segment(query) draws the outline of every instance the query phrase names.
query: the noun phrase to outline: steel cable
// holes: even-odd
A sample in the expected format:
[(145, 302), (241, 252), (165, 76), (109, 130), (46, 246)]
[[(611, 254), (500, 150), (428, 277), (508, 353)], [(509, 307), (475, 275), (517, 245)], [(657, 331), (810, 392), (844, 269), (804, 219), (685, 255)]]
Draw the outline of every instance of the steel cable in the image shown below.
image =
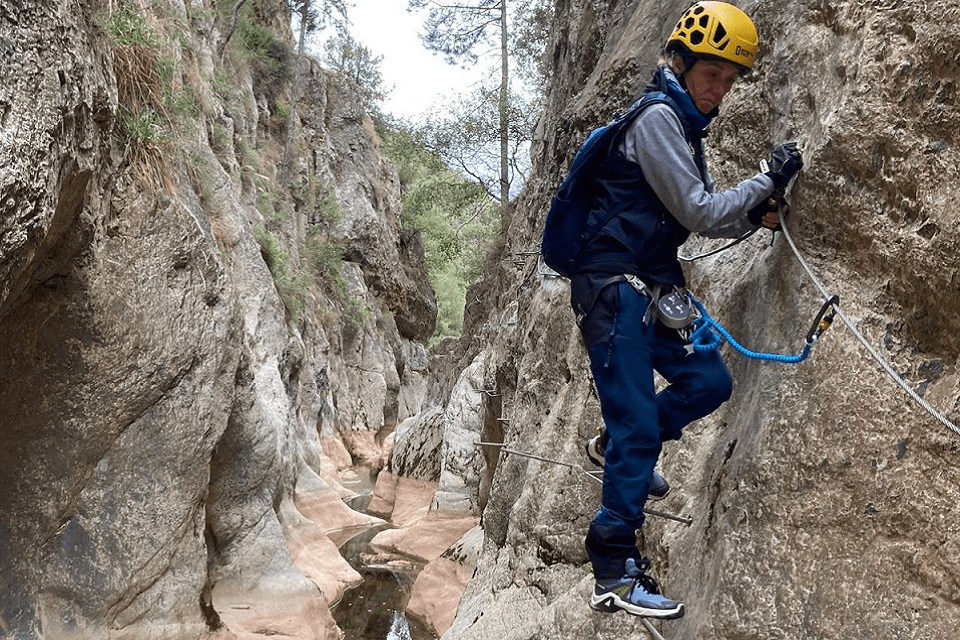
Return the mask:
[[(893, 368), (864, 337), (839, 307), (835, 306), (836, 314), (867, 351), (880, 365), (884, 370), (912, 399), (945, 427), (960, 437), (960, 428), (924, 400)], [(806, 273), (825, 300), (831, 298), (798, 249), (788, 229), (787, 225), (785, 220), (781, 228), (791, 250)]]

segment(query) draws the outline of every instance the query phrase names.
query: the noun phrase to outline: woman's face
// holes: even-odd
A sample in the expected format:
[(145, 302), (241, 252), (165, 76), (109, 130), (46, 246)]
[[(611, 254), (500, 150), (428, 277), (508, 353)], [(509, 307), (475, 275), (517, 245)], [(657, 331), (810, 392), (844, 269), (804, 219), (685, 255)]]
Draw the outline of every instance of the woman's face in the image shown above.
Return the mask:
[(721, 103), (722, 99), (731, 88), (740, 74), (740, 68), (731, 62), (710, 60), (697, 60), (693, 66), (685, 75), (685, 79), (688, 92), (699, 111), (704, 114), (708, 114)]

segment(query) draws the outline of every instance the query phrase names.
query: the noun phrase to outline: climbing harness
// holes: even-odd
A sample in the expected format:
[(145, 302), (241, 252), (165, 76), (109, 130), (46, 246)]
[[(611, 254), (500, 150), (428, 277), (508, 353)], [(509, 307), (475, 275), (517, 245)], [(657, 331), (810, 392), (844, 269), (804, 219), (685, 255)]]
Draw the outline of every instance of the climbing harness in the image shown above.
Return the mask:
[[(501, 443), (485, 441), (480, 441), (473, 443), (477, 446), (497, 447), (502, 453), (535, 460), (580, 471), (585, 475), (593, 480), (602, 484), (602, 478), (576, 465), (540, 456), (530, 453), (510, 448)], [(678, 516), (644, 507), (643, 511), (648, 515), (662, 518), (682, 523), (688, 526), (692, 525), (694, 519), (684, 516)]]
[(718, 322), (709, 315), (702, 303), (691, 294), (688, 294), (691, 302), (700, 314), (699, 318), (695, 320), (689, 338), (688, 350), (699, 352), (717, 350), (725, 339), (739, 352), (746, 357), (753, 359), (790, 364), (800, 363), (807, 358), (813, 345), (832, 324), (839, 302), (839, 296), (835, 295), (829, 297), (819, 311), (805, 339), (805, 346), (799, 354), (789, 355), (755, 352), (743, 346)]

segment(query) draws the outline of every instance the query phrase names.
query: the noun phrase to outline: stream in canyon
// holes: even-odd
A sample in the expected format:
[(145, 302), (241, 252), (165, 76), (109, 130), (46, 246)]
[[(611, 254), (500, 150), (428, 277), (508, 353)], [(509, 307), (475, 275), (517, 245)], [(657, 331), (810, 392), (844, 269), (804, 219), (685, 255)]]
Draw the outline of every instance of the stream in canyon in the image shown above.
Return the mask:
[[(347, 590), (340, 601), (332, 609), (334, 619), (344, 633), (343, 640), (437, 640), (438, 636), (429, 628), (414, 617), (408, 616), (405, 610), (415, 581), (424, 564), (421, 560), (378, 549), (370, 542), (378, 533), (393, 526), (389, 523), (342, 532), (337, 538), (345, 542), (337, 541), (341, 554), (363, 578), (362, 583)], [(372, 482), (361, 481), (360, 494), (346, 502), (353, 510), (366, 513), (372, 494)]]

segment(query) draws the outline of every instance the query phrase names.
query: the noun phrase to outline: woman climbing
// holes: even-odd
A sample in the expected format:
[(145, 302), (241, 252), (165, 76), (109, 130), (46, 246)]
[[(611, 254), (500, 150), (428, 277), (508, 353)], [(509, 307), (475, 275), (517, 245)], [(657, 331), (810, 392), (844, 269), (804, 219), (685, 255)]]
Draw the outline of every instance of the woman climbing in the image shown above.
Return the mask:
[[(586, 186), (594, 192), (590, 218), (606, 221), (580, 250), (572, 278), (571, 302), (587, 346), (605, 427), (602, 438), (591, 443), (590, 453), (604, 465), (602, 503), (589, 528), (585, 543), (596, 581), (589, 605), (600, 612), (623, 610), (638, 616), (673, 618), (683, 616), (683, 604), (660, 594), (656, 582), (646, 574), (649, 564), (638, 552), (635, 533), (644, 523), (643, 509), (651, 490), (662, 493), (661, 477), (653, 473), (664, 441), (678, 439), (684, 426), (715, 411), (732, 394), (732, 379), (718, 351), (694, 352), (687, 343), (689, 329), (684, 316), (684, 276), (676, 252), (692, 231), (708, 237), (736, 237), (761, 225), (776, 229), (780, 218), (769, 197), (786, 186), (803, 165), (795, 144), (780, 145), (770, 154), (769, 169), (718, 193), (706, 165), (702, 141), (721, 101), (737, 80), (754, 66), (758, 43), (756, 27), (744, 12), (725, 2), (697, 2), (683, 14), (665, 45), (663, 57), (644, 93), (643, 107), (619, 135), (619, 139)], [(655, 391), (654, 370), (669, 383), (659, 392)]]

